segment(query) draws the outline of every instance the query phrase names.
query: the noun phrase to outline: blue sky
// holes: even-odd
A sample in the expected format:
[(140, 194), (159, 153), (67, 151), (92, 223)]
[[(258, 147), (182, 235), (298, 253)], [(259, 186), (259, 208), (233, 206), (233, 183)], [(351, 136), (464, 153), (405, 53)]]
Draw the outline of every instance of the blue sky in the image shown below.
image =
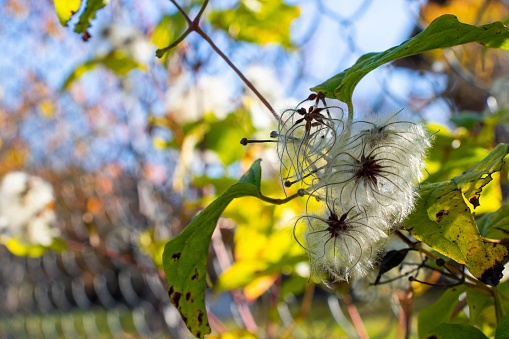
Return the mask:
[[(281, 54), (280, 50), (269, 47), (260, 50), (248, 44), (229, 41), (223, 34), (213, 34), (216, 42), (242, 71), (253, 63), (274, 66), (288, 96), (300, 98), (307, 96), (310, 88), (353, 64), (358, 57), (366, 52), (381, 51), (400, 43), (407, 38), (412, 28), (416, 13), (416, 1), (400, 0), (354, 2), (349, 0), (337, 1), (322, 1), (325, 9), (319, 14), (317, 1), (290, 1), (301, 7), (301, 16), (292, 24), (292, 36), (297, 43), (315, 20), (319, 20), (316, 30), (301, 55), (293, 53)], [(28, 71), (33, 72), (57, 92), (65, 79), (74, 68), (85, 61), (96, 56), (102, 45), (99, 31), (109, 23), (114, 22), (137, 26), (144, 33), (156, 23), (161, 15), (175, 12), (170, 2), (161, 0), (147, 3), (138, 1), (112, 2), (100, 12), (91, 29), (92, 39), (86, 43), (68, 28), (57, 27), (58, 33), (53, 36), (40, 36), (38, 27), (45, 16), (55, 16), (52, 7), (42, 4), (27, 8), (26, 14), (14, 16), (7, 12), (0, 13), (0, 44), (5, 52), (0, 57), (0, 100), (8, 107), (20, 104)], [(107, 123), (121, 122), (121, 126), (109, 128), (99, 139), (86, 141), (92, 148), (92, 154), (102, 157), (114, 156), (110, 150), (125, 145), (126, 119), (133, 119), (127, 122), (129, 132), (140, 137), (136, 139), (136, 146), (147, 151), (147, 156), (162, 162), (168, 161), (167, 157), (150, 148), (150, 139), (143, 139), (143, 119), (147, 117), (147, 107), (142, 107), (137, 100), (150, 101), (150, 109), (164, 111), (165, 107), (154, 92), (154, 81), (164, 83), (156, 58), (150, 64), (153, 70), (145, 74), (135, 71), (121, 84), (105, 70), (95, 70), (85, 75), (81, 81), (86, 85), (86, 101), (76, 103), (69, 94), (63, 93), (61, 116), (71, 123), (61, 133), (86, 140), (92, 131), (84, 104), (98, 100), (103, 93), (108, 93), (108, 100), (103, 106), (105, 115), (111, 114)], [(374, 71), (363, 79), (354, 95), (354, 102), (359, 111), (409, 109), (404, 104), (385, 97), (382, 88), (390, 88), (395, 97), (406, 100), (408, 90), (416, 86), (424, 97), (437, 84), (425, 79), (418, 80), (413, 72), (402, 70), (389, 72), (383, 69)], [(57, 122), (48, 121), (37, 117), (32, 125), (25, 127), (24, 132), (32, 140), (34, 149), (44, 152), (48, 145), (44, 142), (60, 128)], [(240, 91), (241, 84), (238, 78), (217, 55), (212, 55), (204, 71), (223, 76)], [(204, 48), (199, 36), (192, 35), (187, 42), (200, 48), (199, 57), (211, 55), (209, 47)], [(64, 155), (72, 152), (62, 144), (59, 151)], [(300, 68), (304, 68), (303, 77), (294, 78)], [(127, 162), (130, 156), (119, 156)], [(91, 165), (99, 161), (91, 159)], [(380, 96), (384, 100), (380, 107)]]

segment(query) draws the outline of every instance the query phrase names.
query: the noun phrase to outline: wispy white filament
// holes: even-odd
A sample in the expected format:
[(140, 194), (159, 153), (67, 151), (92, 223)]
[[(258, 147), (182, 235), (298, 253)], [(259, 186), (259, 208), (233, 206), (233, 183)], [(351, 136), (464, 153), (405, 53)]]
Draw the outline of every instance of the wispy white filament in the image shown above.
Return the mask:
[(325, 277), (330, 280), (345, 280), (351, 277), (355, 278), (365, 275), (372, 267), (377, 257), (378, 248), (372, 245), (379, 242), (387, 237), (386, 231), (388, 227), (386, 219), (372, 215), (370, 211), (360, 210), (358, 206), (353, 206), (340, 213), (333, 208), (321, 215), (313, 215), (302, 217), (302, 223), (305, 245), (301, 244), (308, 251), (312, 268), (316, 275)]
[(324, 206), (321, 213), (308, 213), (300, 218), (295, 227), (302, 235), (299, 243), (309, 252), (312, 271), (325, 281), (336, 281), (362, 277), (378, 262), (380, 248), (393, 229), (397, 228), (413, 209), (415, 197), (415, 186), (422, 178), (427, 150), (430, 146), (431, 138), (422, 123), (414, 121), (402, 112), (369, 115), (363, 119), (347, 123), (340, 108), (324, 106), (324, 99), (311, 97), (296, 108), (283, 111), (278, 133), (278, 152), (281, 162), (281, 180), (287, 188), (295, 184), (305, 187), (309, 195), (314, 197)]

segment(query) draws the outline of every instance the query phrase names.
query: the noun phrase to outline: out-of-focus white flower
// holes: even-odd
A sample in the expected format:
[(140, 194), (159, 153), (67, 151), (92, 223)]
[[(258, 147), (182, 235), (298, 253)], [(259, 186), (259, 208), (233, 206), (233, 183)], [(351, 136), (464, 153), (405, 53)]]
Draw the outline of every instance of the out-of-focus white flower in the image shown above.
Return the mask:
[(246, 6), (252, 11), (256, 13), (261, 11), (263, 7), (259, 0), (247, 0), (243, 2), (245, 6)]
[(155, 58), (155, 47), (136, 27), (117, 23), (113, 23), (102, 28), (101, 33), (105, 43), (107, 52), (113, 49), (125, 51), (130, 56), (140, 63), (146, 64)]
[[(251, 65), (245, 70), (245, 75), (248, 79), (253, 85), (269, 102), (273, 102), (283, 97), (284, 92), (283, 91), (282, 86), (276, 75), (276, 74), (273, 68), (257, 65)], [(250, 95), (254, 95), (249, 89)]]
[(59, 231), (55, 226), (56, 217), (52, 207), (54, 203), (54, 198), (52, 186), (41, 178), (21, 172), (13, 172), (6, 175), (3, 179), (0, 185), (0, 229), (2, 233), (8, 237), (14, 238), (23, 243), (34, 245), (39, 244), (45, 246), (51, 245), (53, 239), (59, 235)]
[[(273, 68), (257, 65), (251, 65), (246, 69), (245, 74), (246, 77), (260, 93), (274, 108), (281, 107), (288, 107), (289, 101), (293, 104), (295, 104), (294, 100), (285, 97), (282, 86)], [(269, 128), (274, 124), (274, 119), (267, 108), (252, 91), (248, 89), (244, 102), (251, 113), (253, 125), (259, 129), (264, 129)]]
[(199, 119), (206, 113), (212, 113), (220, 119), (224, 118), (233, 109), (231, 97), (232, 95), (232, 86), (224, 79), (218, 76), (200, 75), (194, 83), (189, 76), (182, 76), (174, 81), (168, 93), (168, 107), (175, 120), (179, 122), (184, 122), (195, 121)]
[(490, 92), (492, 96), (490, 108), (493, 110), (502, 109), (506, 109), (509, 105), (509, 78), (505, 77), (504, 78), (500, 78), (494, 81), (490, 89)]

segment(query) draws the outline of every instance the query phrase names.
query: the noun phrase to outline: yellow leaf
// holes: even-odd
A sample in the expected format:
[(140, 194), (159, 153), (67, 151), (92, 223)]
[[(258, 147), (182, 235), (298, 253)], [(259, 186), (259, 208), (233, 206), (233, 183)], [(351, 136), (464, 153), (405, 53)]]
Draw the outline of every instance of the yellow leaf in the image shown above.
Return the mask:
[(300, 15), (300, 11), (299, 7), (285, 4), (282, 0), (274, 0), (270, 1), (264, 0), (245, 0), (240, 2), (239, 7), (233, 10), (217, 11), (210, 13), (209, 18), (213, 26), (223, 29), (227, 32), (235, 39), (256, 43), (263, 45), (271, 43), (278, 43), (287, 48), (294, 48), (290, 38), (290, 28), (292, 21)]
[(244, 290), (244, 294), (248, 302), (254, 301), (265, 292), (272, 286), (273, 286), (279, 275), (275, 274), (270, 276), (264, 276), (256, 279), (247, 285)]
[(59, 20), (62, 26), (66, 26), (68, 22), (75, 13), (79, 10), (81, 1), (79, 0), (54, 0), (55, 9)]
[(54, 112), (55, 108), (52, 101), (45, 99), (47, 100), (43, 100), (39, 105), (39, 109), (41, 113), (45, 118), (49, 118), (53, 117)]
[(447, 256), (461, 264), (465, 264), (471, 273), (477, 278), (489, 285), (497, 285), (501, 277), (500, 273), (503, 268), (502, 264), (509, 255), (508, 249), (503, 245), (492, 243), (484, 243), (469, 208), (466, 203), (460, 190), (453, 183), (447, 182), (426, 185), (421, 190), (421, 198), (416, 206), (415, 211), (405, 222), (405, 226), (417, 240), (424, 242), (438, 252)]
[(259, 337), (254, 334), (246, 330), (236, 330), (238, 331), (226, 332), (228, 333), (215, 334), (211, 334), (206, 337), (209, 339), (256, 339)]
[(5, 245), (10, 252), (15, 255), (18, 256), (39, 257), (43, 255), (46, 250), (43, 246), (37, 245), (33, 245), (25, 244), (16, 239), (12, 238), (5, 241)]

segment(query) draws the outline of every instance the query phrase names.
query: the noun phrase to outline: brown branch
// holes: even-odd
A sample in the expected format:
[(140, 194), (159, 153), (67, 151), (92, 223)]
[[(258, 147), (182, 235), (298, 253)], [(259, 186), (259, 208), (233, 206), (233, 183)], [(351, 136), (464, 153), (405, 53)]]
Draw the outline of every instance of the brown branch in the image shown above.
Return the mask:
[(208, 3), (208, 0), (204, 1), (197, 16), (192, 21), (183, 8), (174, 0), (169, 1), (174, 4), (179, 12), (183, 15), (188, 24), (188, 27), (184, 33), (171, 44), (162, 50), (168, 50), (176, 46), (187, 37), (188, 34), (193, 31), (199, 34), (211, 47), (228, 65), (241, 79), (244, 83), (258, 98), (266, 107), (277, 121), (279, 122), (280, 120), (279, 116), (270, 104), (265, 98), (222, 51), (215, 44), (212, 40), (201, 28), (199, 24), (202, 14), (203, 14)]

